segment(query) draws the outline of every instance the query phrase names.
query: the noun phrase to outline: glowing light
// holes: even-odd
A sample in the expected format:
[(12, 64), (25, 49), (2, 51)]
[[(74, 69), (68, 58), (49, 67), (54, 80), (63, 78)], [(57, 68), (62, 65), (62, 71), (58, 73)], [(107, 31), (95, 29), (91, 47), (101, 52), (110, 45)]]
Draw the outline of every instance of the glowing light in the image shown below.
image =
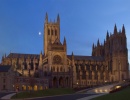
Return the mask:
[(95, 92), (98, 93), (98, 90), (96, 88)]
[(100, 89), (101, 94), (102, 92), (102, 90)]
[(116, 86), (116, 89), (121, 88), (121, 86)]
[(105, 88), (105, 92), (108, 92), (107, 88), (106, 90)]
[(107, 82), (105, 79), (105, 84)]

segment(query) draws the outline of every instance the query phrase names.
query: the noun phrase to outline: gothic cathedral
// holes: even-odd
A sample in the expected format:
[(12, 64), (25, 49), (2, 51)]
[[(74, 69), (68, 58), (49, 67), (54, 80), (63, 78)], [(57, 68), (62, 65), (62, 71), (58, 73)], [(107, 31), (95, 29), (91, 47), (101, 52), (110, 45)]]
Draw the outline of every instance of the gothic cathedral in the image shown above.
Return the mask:
[(49, 87), (74, 87), (81, 86), (79, 87), (93, 86), (106, 83), (107, 82), (117, 82), (125, 80), (123, 79), (128, 79), (129, 75), (128, 51), (127, 46), (127, 41), (124, 24), (122, 30), (118, 32), (117, 29), (116, 25), (115, 25), (113, 34), (107, 32), (106, 37), (103, 44), (101, 44), (98, 39), (96, 46), (95, 44), (93, 44), (92, 49), (92, 56), (79, 56), (72, 53), (71, 55), (67, 55), (67, 45), (65, 37), (62, 43), (60, 40), (60, 17), (58, 14), (56, 21), (57, 22), (49, 22), (48, 19), (48, 14), (46, 13), (44, 25), (44, 34), (43, 38), (44, 46), (43, 51), (44, 49), (44, 53), (36, 54), (29, 54), (11, 53), (7, 56), (3, 56), (2, 59), (2, 65), (11, 65), (13, 69), (18, 71), (17, 72), (23, 77), (32, 77), (45, 78), (49, 80)]

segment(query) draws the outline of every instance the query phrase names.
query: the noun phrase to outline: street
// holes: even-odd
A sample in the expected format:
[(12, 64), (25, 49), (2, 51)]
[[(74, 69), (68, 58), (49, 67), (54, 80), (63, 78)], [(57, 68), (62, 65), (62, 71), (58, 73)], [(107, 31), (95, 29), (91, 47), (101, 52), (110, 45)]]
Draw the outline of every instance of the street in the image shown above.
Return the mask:
[[(75, 100), (85, 97), (90, 96), (95, 94), (85, 94), (81, 93), (83, 94), (79, 93), (81, 94), (72, 94), (66, 95), (58, 96), (44, 97), (32, 99), (30, 100)], [(26, 100), (27, 100), (27, 99), (26, 98)]]

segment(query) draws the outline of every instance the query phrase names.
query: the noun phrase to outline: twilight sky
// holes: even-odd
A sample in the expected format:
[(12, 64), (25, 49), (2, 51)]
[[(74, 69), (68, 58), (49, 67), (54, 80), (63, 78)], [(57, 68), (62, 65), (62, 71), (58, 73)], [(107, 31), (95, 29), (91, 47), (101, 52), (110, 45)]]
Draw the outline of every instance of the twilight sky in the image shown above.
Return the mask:
[[(67, 45), (67, 54), (71, 54), (73, 50), (75, 55), (91, 55), (92, 45), (92, 44), (97, 42), (98, 38), (102, 44), (105, 38), (106, 38), (106, 34), (107, 30), (112, 33), (113, 33), (115, 23), (116, 24), (118, 30), (122, 29), (122, 25), (124, 24), (126, 30), (127, 42), (128, 51), (129, 53), (130, 43), (130, 0), (0, 0), (0, 60), (2, 56), (6, 53), (7, 56), (10, 52), (15, 53), (20, 53), (39, 54), (42, 50), (43, 52), (43, 32), (44, 22), (46, 11), (48, 14), (49, 20), (53, 21), (56, 20), (57, 15), (59, 12), (60, 18), (60, 26), (61, 42), (63, 42), (63, 38), (66, 37)], [(39, 32), (41, 32), (41, 35), (39, 35)], [(130, 54), (129, 56), (129, 62), (130, 60)]]

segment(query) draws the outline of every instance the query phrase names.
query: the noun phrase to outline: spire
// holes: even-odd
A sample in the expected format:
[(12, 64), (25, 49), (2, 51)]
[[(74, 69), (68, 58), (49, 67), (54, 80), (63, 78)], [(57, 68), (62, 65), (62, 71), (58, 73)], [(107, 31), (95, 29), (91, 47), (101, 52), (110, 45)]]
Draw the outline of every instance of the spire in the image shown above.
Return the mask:
[(94, 46), (95, 47), (93, 42), (93, 45), (92, 50), (94, 50)]
[(104, 38), (104, 46), (106, 42)]
[(97, 45), (98, 47), (100, 44), (99, 40), (98, 38)]
[(72, 51), (72, 55), (73, 57), (73, 53)]
[(109, 38), (109, 34), (107, 30), (106, 40), (110, 39)]
[(42, 59), (43, 61), (42, 56), (42, 52), (41, 50), (39, 61), (39, 68), (41, 71), (42, 67)]
[(64, 37), (63, 45), (66, 45), (66, 38)]
[(60, 23), (60, 18), (58, 13), (57, 18), (57, 23)]
[(41, 50), (40, 56), (40, 60), (42, 60), (42, 52)]
[(40, 54), (41, 56), (42, 54), (42, 49)]
[(45, 22), (46, 23), (48, 23), (48, 15), (46, 11)]
[(114, 30), (114, 34), (117, 34), (117, 28), (115, 23)]
[(123, 23), (122, 30), (122, 34), (126, 35), (125, 34), (125, 28)]
[(72, 51), (72, 60), (74, 60), (74, 55)]

